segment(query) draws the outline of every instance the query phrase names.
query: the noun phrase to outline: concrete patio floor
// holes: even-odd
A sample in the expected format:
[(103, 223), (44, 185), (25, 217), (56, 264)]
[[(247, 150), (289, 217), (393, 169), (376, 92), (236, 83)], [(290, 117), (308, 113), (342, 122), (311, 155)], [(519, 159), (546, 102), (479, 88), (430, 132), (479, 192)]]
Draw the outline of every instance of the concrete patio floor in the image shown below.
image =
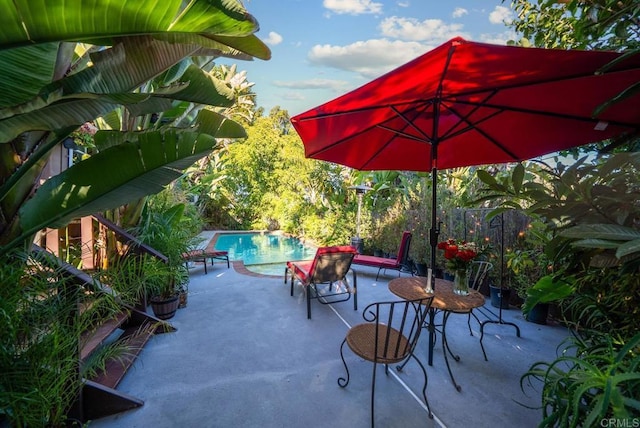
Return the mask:
[[(357, 357), (347, 349), (345, 354), (351, 375), (350, 385), (343, 389), (336, 382), (344, 372), (339, 350), (349, 326), (362, 322), (362, 311), (370, 302), (398, 299), (388, 291), (387, 283), (398, 275), (390, 271), (375, 281), (376, 270), (358, 266), (358, 311), (354, 311), (352, 300), (327, 306), (312, 300), (312, 320), (306, 319), (306, 303), (302, 289), (297, 285), (292, 298), (282, 277), (250, 275), (238, 261), (230, 269), (218, 261), (206, 276), (201, 264), (191, 269), (187, 307), (179, 310), (170, 321), (178, 331), (153, 337), (117, 389), (144, 401), (143, 407), (92, 421), (89, 426), (98, 428), (123, 427), (346, 427), (353, 428), (370, 426), (370, 400), (372, 364)], [(427, 395), (435, 418), (428, 420), (426, 408), (416, 397), (421, 395), (422, 377), (419, 366), (411, 360), (401, 373), (393, 369), (385, 377), (383, 365), (378, 367), (376, 390), (375, 424), (379, 427), (445, 427), (464, 426), (487, 427), (504, 426), (535, 427), (541, 419), (541, 411), (530, 409), (539, 405), (539, 386), (520, 388), (520, 377), (534, 362), (554, 360), (557, 345), (569, 334), (561, 325), (540, 325), (526, 322), (518, 308), (503, 311), (503, 320), (517, 323), (522, 333), (519, 339), (513, 326), (493, 324), (486, 325), (484, 343), (489, 362), (484, 360), (479, 343), (479, 325), (472, 322), (473, 336), (469, 335), (466, 316), (451, 315), (447, 328), (449, 344), (461, 361), (450, 360), (454, 376), (463, 389), (457, 393), (446, 369), (440, 340), (436, 343), (433, 366), (426, 365), (428, 334), (423, 332), (416, 353), (426, 366), (429, 378)]]

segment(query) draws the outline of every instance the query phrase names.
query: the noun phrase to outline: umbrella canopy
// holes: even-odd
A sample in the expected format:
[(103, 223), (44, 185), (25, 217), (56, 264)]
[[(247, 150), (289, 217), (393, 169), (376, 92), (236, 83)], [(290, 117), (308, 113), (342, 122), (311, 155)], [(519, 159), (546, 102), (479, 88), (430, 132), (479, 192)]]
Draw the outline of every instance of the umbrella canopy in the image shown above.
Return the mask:
[[(620, 53), (596, 51), (573, 51), (491, 45), (455, 38), (408, 63), (344, 95), (292, 118), (291, 122), (304, 143), (306, 157), (333, 162), (361, 170), (389, 170), (432, 171), (434, 183), (432, 223), (435, 223), (435, 185), (437, 169), (519, 161), (637, 131), (640, 126), (640, 93), (628, 97), (593, 117), (594, 109), (640, 81), (640, 55), (630, 56), (600, 73), (600, 68), (621, 57)], [(432, 226), (431, 240), (433, 265), (438, 231)]]

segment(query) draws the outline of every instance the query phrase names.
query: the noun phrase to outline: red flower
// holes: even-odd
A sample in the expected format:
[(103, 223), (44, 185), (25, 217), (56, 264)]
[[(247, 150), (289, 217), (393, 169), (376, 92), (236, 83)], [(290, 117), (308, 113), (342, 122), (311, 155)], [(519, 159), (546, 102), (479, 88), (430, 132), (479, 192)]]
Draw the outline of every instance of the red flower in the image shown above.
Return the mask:
[(438, 249), (444, 250), (444, 256), (447, 261), (446, 267), (449, 271), (466, 270), (470, 262), (472, 261), (478, 256), (479, 252), (475, 244), (462, 241), (458, 243), (453, 239), (449, 239), (449, 240), (441, 242), (436, 245)]

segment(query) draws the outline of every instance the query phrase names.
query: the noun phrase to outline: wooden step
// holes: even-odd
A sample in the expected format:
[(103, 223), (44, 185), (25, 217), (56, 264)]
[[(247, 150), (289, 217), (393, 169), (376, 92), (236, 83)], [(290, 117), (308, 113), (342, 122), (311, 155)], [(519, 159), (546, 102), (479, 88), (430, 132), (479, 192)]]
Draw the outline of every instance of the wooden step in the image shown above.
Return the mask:
[(80, 342), (82, 347), (80, 351), (80, 360), (83, 361), (102, 345), (106, 339), (110, 336), (129, 319), (129, 311), (124, 311), (119, 313), (113, 318), (108, 320), (92, 331), (84, 332), (81, 336)]
[(146, 321), (140, 326), (136, 326), (128, 327), (118, 341), (127, 345), (129, 349), (125, 354), (113, 359), (108, 360), (105, 365), (105, 370), (98, 373), (96, 377), (91, 380), (106, 387), (115, 389), (129, 369), (143, 348), (150, 338), (155, 332), (158, 326)]

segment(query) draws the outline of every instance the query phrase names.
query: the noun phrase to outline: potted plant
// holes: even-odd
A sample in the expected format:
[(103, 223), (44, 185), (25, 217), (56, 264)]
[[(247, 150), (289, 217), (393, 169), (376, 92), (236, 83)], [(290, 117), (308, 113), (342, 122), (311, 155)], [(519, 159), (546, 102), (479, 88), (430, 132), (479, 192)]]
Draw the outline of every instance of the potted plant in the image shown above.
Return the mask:
[(575, 280), (571, 277), (565, 277), (558, 275), (546, 275), (541, 278), (531, 287), (527, 291), (527, 297), (523, 305), (522, 309), (526, 320), (532, 322), (539, 324), (546, 324), (548, 313), (549, 303), (558, 301), (573, 294), (575, 290)]
[[(141, 240), (167, 257), (166, 263), (156, 259), (145, 259), (145, 281), (152, 308), (159, 318), (166, 319), (161, 316), (173, 316), (175, 310), (171, 313), (173, 306), (177, 308), (180, 304), (180, 294), (182, 294), (182, 305), (186, 307), (186, 296), (189, 278), (187, 268), (182, 257), (183, 254), (193, 247), (198, 239), (196, 234), (188, 224), (184, 215), (185, 204), (179, 203), (166, 208), (146, 207), (142, 216), (143, 220), (140, 225), (138, 234)], [(156, 310), (160, 312), (159, 316)]]
[[(184, 275), (188, 276), (188, 272), (182, 272), (174, 266), (152, 257), (146, 257), (144, 264), (144, 283), (154, 315), (158, 318), (165, 320), (173, 317), (179, 305), (179, 297), (181, 285)], [(183, 264), (184, 271), (187, 268)]]

